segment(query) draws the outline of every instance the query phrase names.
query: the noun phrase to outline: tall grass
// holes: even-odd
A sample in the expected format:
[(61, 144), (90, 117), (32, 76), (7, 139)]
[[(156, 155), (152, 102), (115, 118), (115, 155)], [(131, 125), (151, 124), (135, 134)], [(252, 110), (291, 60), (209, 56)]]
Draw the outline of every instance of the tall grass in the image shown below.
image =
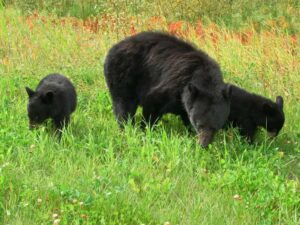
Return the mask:
[(59, 16), (72, 16), (84, 19), (93, 16), (100, 16), (104, 14), (111, 14), (121, 16), (129, 15), (147, 17), (150, 15), (155, 16), (164, 16), (168, 21), (177, 20), (181, 20), (196, 21), (200, 19), (206, 22), (212, 21), (218, 24), (223, 24), (234, 29), (242, 28), (250, 22), (254, 22), (259, 29), (271, 26), (267, 21), (274, 20), (280, 23), (283, 17), (287, 21), (285, 30), (294, 33), (299, 31), (300, 26), (298, 19), (300, 16), (299, 9), (300, 5), (298, 0), (266, 0), (262, 1), (258, 0), (246, 1), (238, 0), (234, 1), (230, 0), (213, 0), (209, 1), (203, 0), (194, 0), (190, 1), (178, 0), (174, 1), (160, 0), (151, 1), (147, 0), (136, 0), (132, 1), (124, 0), (115, 1), (91, 0), (86, 1), (78, 0), (66, 0), (62, 1), (52, 0), (43, 1), (27, 0), (3, 0), (4, 6), (13, 6), (19, 8), (26, 14), (31, 13), (35, 10), (53, 13)]
[[(119, 16), (107, 15), (87, 20), (36, 13), (26, 17), (18, 10), (9, 7), (0, 10), (0, 202), (0, 224), (163, 224), (167, 222), (176, 224), (299, 224), (300, 202), (299, 186), (300, 126), (299, 46), (297, 36), (288, 34), (279, 26), (273, 27), (273, 31), (257, 31), (250, 23), (240, 32), (231, 31), (226, 27), (214, 24), (190, 23), (179, 21), (170, 22), (165, 17)], [(171, 32), (194, 43), (220, 62), (225, 80), (262, 95), (275, 99), (276, 95), (283, 95), (285, 102), (286, 124), (277, 139), (270, 140), (263, 130), (258, 133), (256, 145), (248, 145), (237, 133), (235, 129), (219, 132), (212, 146), (206, 150), (197, 145), (194, 135), (189, 134), (179, 119), (171, 115), (165, 116), (155, 129), (148, 129), (144, 132), (137, 127), (127, 125), (124, 131), (119, 130), (112, 112), (111, 102), (103, 77), (103, 62), (108, 49), (119, 40), (134, 33), (151, 29), (160, 29)], [(27, 98), (24, 86), (35, 87), (42, 77), (50, 72), (60, 72), (71, 78), (78, 91), (78, 108), (72, 117), (70, 127), (64, 131), (61, 143), (53, 136), (49, 124), (29, 132), (26, 111)], [(136, 117), (141, 119), (140, 111)]]

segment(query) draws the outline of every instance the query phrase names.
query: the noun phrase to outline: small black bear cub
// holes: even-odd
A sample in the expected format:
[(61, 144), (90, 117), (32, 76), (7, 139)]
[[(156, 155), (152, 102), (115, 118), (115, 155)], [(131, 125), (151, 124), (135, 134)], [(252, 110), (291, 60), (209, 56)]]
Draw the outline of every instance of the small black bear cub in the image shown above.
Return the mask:
[(30, 129), (34, 128), (36, 125), (40, 124), (50, 117), (53, 121), (57, 129), (60, 133), (58, 134), (61, 135), (61, 129), (69, 123), (71, 113), (75, 111), (77, 100), (76, 92), (74, 87), (70, 80), (62, 75), (58, 74), (50, 74), (41, 80), (36, 89), (36, 92), (27, 87), (26, 88), (29, 97), (29, 101), (27, 109), (28, 111), (29, 123)]
[(197, 49), (190, 44), (173, 36), (167, 34), (156, 32), (143, 32), (127, 38), (121, 41), (112, 47), (107, 55), (104, 67), (104, 72), (106, 80), (111, 96), (113, 104), (113, 108), (116, 118), (121, 126), (125, 122), (133, 118), (139, 104), (143, 109), (143, 117), (147, 123), (153, 124), (157, 121), (165, 114), (170, 113), (181, 116), (185, 124), (191, 123), (199, 135), (201, 145), (205, 147), (211, 142), (216, 131), (223, 127), (228, 118), (230, 107), (230, 86), (223, 83), (222, 73), (218, 63), (201, 50)]
[(236, 86), (232, 85), (232, 91), (230, 111), (229, 115), (228, 120), (234, 127), (240, 128), (240, 134), (248, 139), (249, 142), (252, 143), (254, 138), (255, 133), (258, 126), (265, 128), (269, 133), (273, 137), (277, 136), (279, 132), (283, 126), (285, 119), (283, 108), (283, 98), (277, 95), (275, 103), (268, 99), (264, 97), (254, 94), (248, 92)]

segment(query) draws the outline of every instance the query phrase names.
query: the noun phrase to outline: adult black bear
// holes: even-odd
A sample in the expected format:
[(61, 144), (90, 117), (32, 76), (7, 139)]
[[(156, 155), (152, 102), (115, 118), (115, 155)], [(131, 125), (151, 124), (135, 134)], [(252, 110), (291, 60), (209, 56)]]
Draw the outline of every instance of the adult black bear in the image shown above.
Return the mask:
[(60, 132), (64, 125), (66, 126), (69, 122), (71, 113), (75, 111), (77, 100), (76, 92), (74, 87), (70, 80), (62, 75), (58, 74), (50, 74), (41, 80), (36, 89), (36, 92), (27, 87), (26, 88), (29, 98), (28, 108), (27, 106), (30, 128), (33, 128), (34, 126), (43, 122), (49, 118), (53, 119), (55, 125), (59, 132)]
[(283, 108), (283, 99), (280, 95), (276, 97), (276, 102), (272, 102), (272, 101), (268, 99), (258, 95), (250, 93), (236, 86), (232, 85), (232, 91), (230, 111), (229, 115), (228, 120), (234, 126), (240, 128), (241, 135), (246, 137), (248, 141), (252, 142), (256, 131), (258, 126), (264, 127), (269, 133), (273, 137), (277, 136), (277, 135), (283, 126), (285, 119)]
[(152, 124), (156, 122), (163, 114), (170, 113), (180, 115), (185, 124), (191, 123), (199, 135), (200, 143), (204, 147), (211, 143), (213, 136), (218, 129), (222, 128), (228, 117), (230, 108), (230, 96), (231, 88), (223, 82), (222, 75), (218, 64), (205, 53), (197, 49), (185, 42), (167, 34), (155, 32), (143, 32), (125, 39), (118, 43), (110, 49), (105, 62), (104, 69), (105, 78), (112, 98), (114, 113), (120, 125), (134, 116), (138, 105), (142, 106), (143, 110), (143, 116), (146, 122)]

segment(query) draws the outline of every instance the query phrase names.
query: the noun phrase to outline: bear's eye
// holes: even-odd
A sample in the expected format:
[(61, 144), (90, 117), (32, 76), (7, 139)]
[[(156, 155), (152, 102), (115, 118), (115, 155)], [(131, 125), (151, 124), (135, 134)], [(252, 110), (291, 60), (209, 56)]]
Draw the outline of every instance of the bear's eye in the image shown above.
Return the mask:
[(192, 104), (191, 104), (187, 106), (188, 110), (191, 111), (193, 109), (194, 105)]
[(198, 121), (196, 124), (197, 128), (200, 129), (204, 127), (201, 122)]

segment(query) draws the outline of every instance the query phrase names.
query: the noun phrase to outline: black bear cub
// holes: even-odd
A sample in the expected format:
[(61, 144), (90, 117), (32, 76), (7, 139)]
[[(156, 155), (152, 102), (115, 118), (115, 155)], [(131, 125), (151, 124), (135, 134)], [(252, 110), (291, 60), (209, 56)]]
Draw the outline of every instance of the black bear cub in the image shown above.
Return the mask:
[(104, 67), (104, 72), (106, 80), (111, 96), (113, 104), (113, 109), (117, 120), (121, 126), (125, 122), (133, 118), (139, 104), (143, 109), (143, 115), (145, 122), (151, 125), (160, 119), (165, 113), (172, 113), (181, 117), (185, 124), (191, 123), (199, 135), (200, 144), (205, 147), (210, 143), (216, 131), (223, 127), (228, 117), (230, 108), (230, 86), (223, 82), (222, 74), (218, 64), (204, 52), (197, 49), (188, 43), (173, 36), (167, 34), (156, 32), (143, 32), (127, 38), (121, 41), (112, 47), (107, 55)]
[(53, 121), (57, 130), (61, 133), (61, 129), (69, 123), (71, 113), (75, 111), (77, 100), (76, 92), (74, 87), (70, 80), (64, 76), (59, 74), (49, 74), (41, 80), (37, 87), (35, 91), (34, 91), (27, 87), (26, 88), (29, 98), (28, 106), (27, 107), (29, 120), (29, 124), (30, 128), (34, 128), (36, 125), (40, 124), (50, 117)]
[(240, 128), (240, 134), (248, 139), (249, 142), (253, 143), (254, 136), (258, 126), (265, 128), (269, 133), (273, 137), (277, 136), (279, 132), (283, 126), (285, 119), (283, 108), (283, 99), (280, 95), (276, 97), (276, 102), (272, 102), (272, 101), (264, 97), (254, 94), (248, 92), (236, 86), (232, 85), (232, 91), (230, 112), (228, 120), (235, 127)]

